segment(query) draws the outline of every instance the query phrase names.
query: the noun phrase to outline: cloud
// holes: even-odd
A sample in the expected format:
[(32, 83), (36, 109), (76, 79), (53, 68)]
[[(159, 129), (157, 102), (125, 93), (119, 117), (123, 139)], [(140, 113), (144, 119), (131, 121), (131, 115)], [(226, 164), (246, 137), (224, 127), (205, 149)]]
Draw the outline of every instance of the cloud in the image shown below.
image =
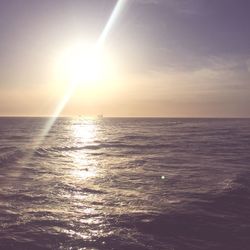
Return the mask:
[[(224, 100), (227, 102), (231, 101), (239, 104), (242, 100), (246, 100), (250, 93), (250, 87), (249, 82), (250, 72), (244, 66), (245, 62), (241, 60), (236, 61), (223, 58), (211, 58), (209, 63), (207, 65), (191, 69), (185, 69), (177, 67), (169, 67), (154, 69), (150, 71), (140, 79), (137, 80), (142, 82), (141, 86), (145, 87), (145, 93), (148, 93), (148, 97), (150, 96), (156, 98), (177, 101), (189, 102), (194, 101), (207, 102), (220, 102)], [(247, 102), (250, 106), (250, 101)]]

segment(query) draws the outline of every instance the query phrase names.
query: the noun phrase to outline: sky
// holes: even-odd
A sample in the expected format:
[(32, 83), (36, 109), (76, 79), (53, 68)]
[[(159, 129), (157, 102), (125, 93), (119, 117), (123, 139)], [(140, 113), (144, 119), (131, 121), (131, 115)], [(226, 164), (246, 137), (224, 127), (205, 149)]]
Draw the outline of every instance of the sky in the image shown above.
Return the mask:
[[(96, 70), (93, 74), (101, 75), (96, 82), (91, 80), (89, 84), (79, 84), (62, 111), (60, 115), (93, 115), (102, 114), (106, 116), (149, 116), (184, 117), (250, 117), (250, 1), (245, 0), (123, 0), (123, 4), (102, 45), (102, 52), (105, 58), (101, 66), (102, 74)], [(61, 59), (66, 50), (80, 43), (87, 44), (91, 48), (95, 45), (103, 31), (117, 2), (113, 0), (0, 0), (0, 116), (46, 116), (53, 115), (59, 103), (68, 92), (72, 82), (68, 77), (69, 58)], [(64, 59), (64, 67), (60, 66)]]

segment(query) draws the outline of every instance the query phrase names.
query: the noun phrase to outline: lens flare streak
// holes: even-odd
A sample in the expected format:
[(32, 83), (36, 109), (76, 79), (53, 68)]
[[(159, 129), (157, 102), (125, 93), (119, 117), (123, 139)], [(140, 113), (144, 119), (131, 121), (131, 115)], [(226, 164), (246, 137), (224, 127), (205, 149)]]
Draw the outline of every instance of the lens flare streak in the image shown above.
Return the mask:
[(117, 18), (121, 12), (125, 4), (126, 0), (118, 0), (118, 1), (107, 23), (97, 42), (97, 48), (101, 47), (105, 42), (106, 39), (108, 35), (111, 30), (112, 27), (117, 19)]

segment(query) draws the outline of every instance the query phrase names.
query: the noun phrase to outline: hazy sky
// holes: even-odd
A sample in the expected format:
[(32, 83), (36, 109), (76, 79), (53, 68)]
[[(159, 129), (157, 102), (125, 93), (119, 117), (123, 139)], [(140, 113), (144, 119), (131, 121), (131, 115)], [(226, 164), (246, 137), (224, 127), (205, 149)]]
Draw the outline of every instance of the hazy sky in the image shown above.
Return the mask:
[[(90, 90), (81, 85), (66, 106), (62, 114), (67, 115), (93, 115), (102, 113), (107, 116), (241, 116), (250, 117), (250, 0), (124, 0), (125, 3), (104, 44), (105, 54), (114, 66), (111, 76)], [(67, 81), (55, 66), (61, 52), (76, 42), (95, 43), (102, 32), (117, 1), (113, 0), (0, 0), (0, 115), (51, 115), (59, 102), (65, 94)]]

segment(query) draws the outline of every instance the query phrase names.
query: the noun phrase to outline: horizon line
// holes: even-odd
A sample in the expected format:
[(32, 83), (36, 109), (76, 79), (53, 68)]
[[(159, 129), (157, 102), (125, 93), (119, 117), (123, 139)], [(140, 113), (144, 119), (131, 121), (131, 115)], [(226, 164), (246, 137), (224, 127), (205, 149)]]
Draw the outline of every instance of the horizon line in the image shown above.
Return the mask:
[[(159, 119), (163, 118), (168, 119), (250, 119), (250, 116), (107, 116), (103, 115), (103, 117), (98, 119), (113, 118), (139, 118), (143, 119), (144, 118)], [(56, 116), (50, 115), (0, 115), (0, 118), (52, 118)], [(62, 116), (58, 116), (58, 118), (98, 118), (99, 115), (60, 115)]]

